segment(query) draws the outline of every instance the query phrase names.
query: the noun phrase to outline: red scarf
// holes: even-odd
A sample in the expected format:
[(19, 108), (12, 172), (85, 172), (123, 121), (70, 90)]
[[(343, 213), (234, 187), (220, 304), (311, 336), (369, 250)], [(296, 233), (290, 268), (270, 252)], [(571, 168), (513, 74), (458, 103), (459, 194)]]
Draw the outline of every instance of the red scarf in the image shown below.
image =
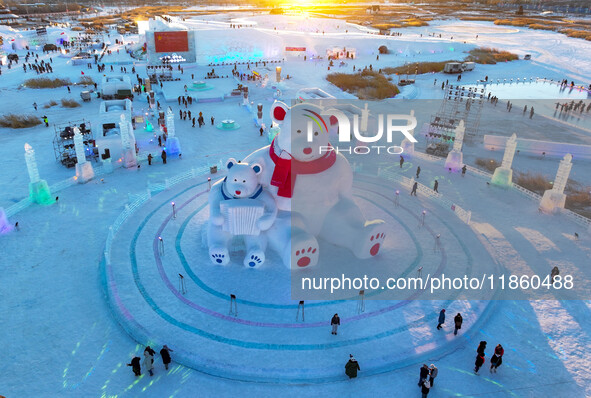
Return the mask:
[(275, 153), (274, 146), (274, 139), (269, 150), (270, 156), (275, 165), (271, 180), (271, 185), (278, 187), (278, 196), (291, 198), (297, 175), (302, 174), (315, 174), (323, 172), (333, 166), (336, 160), (336, 154), (334, 150), (329, 151), (322, 157), (315, 160), (304, 162), (293, 159), (286, 159), (282, 158)]

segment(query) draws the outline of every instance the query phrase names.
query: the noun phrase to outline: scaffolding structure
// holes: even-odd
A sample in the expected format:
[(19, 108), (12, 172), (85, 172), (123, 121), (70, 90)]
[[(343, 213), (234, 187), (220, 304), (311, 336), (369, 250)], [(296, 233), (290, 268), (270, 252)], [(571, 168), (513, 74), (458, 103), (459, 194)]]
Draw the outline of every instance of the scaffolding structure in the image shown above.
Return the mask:
[(455, 130), (461, 120), (464, 120), (465, 130), (465, 140), (470, 141), (476, 141), (479, 136), (479, 125), (481, 116), (482, 108), (486, 99), (484, 88), (468, 87), (458, 85), (448, 84), (445, 90), (444, 98), (439, 110), (436, 114), (432, 115), (427, 132), (427, 142), (433, 152), (437, 155), (446, 156), (445, 149), (450, 150), (455, 138)]
[(98, 152), (91, 128), (91, 124), (87, 119), (74, 122), (70, 122), (53, 126), (55, 133), (53, 143), (54, 153), (57, 161), (58, 161), (68, 168), (75, 167), (77, 159), (74, 142), (74, 128), (78, 127), (83, 137), (83, 142), (87, 161), (98, 156)]

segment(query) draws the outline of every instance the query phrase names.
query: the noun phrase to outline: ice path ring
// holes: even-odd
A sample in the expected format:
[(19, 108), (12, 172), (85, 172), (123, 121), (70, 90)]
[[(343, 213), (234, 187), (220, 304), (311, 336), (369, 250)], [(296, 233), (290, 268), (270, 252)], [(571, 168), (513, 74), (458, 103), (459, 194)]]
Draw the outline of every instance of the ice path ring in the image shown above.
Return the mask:
[[(208, 216), (206, 183), (193, 180), (178, 185), (150, 199), (123, 224), (115, 236), (110, 263), (103, 262), (103, 280), (109, 303), (117, 320), (134, 339), (143, 344), (168, 345), (175, 350), (174, 361), (207, 373), (238, 380), (285, 382), (326, 382), (343, 379), (342, 362), (353, 352), (363, 364), (364, 376), (403, 367), (429, 356), (452, 351), (462, 338), (447, 342), (446, 337), (450, 331), (433, 334), (439, 307), (448, 308), (448, 325), (456, 311), (465, 314), (463, 333), (466, 337), (485, 320), (493, 302), (450, 301), (437, 303), (410, 299), (422, 297), (420, 292), (404, 301), (366, 300), (366, 311), (358, 314), (355, 301), (333, 300), (306, 302), (306, 321), (296, 321), (297, 301), (291, 301), (288, 272), (270, 252), (266, 264), (259, 270), (243, 268), (239, 256), (228, 267), (216, 267), (209, 261), (206, 248), (202, 246), (200, 231)], [(420, 209), (411, 202), (394, 209), (387, 192), (394, 192), (391, 184), (356, 180), (354, 193), (358, 202), (392, 226), (380, 255), (373, 259), (378, 265), (380, 257), (397, 252), (397, 276), (413, 276), (419, 266), (439, 273), (451, 266), (470, 272), (474, 256), (485, 250), (458, 238), (455, 229), (466, 228), (453, 216), (433, 214), (427, 221), (423, 230), (416, 231)], [(342, 320), (338, 337), (330, 334), (329, 319), (338, 312)], [(433, 234), (442, 231), (447, 237), (439, 253), (433, 253)], [(229, 315), (230, 293), (236, 294), (239, 316)], [(178, 288), (178, 273), (185, 276), (187, 292), (183, 295)], [(164, 256), (158, 253), (159, 237), (164, 241)], [(172, 217), (170, 203), (176, 202), (176, 218)], [(454, 253), (453, 264), (446, 260), (450, 249)]]

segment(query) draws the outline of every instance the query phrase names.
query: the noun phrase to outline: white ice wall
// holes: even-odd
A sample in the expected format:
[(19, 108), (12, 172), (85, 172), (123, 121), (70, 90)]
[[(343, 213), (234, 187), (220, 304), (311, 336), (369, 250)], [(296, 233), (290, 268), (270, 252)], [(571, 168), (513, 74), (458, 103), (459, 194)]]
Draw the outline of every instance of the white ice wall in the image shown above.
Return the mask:
[[(541, 156), (544, 151), (546, 157), (554, 157), (561, 158), (568, 153), (572, 154), (574, 159), (582, 159), (591, 160), (591, 145), (586, 145), (563, 143), (517, 138), (517, 149), (520, 154), (525, 154)], [(484, 147), (489, 150), (500, 151), (504, 151), (508, 137), (492, 135), (484, 135)]]

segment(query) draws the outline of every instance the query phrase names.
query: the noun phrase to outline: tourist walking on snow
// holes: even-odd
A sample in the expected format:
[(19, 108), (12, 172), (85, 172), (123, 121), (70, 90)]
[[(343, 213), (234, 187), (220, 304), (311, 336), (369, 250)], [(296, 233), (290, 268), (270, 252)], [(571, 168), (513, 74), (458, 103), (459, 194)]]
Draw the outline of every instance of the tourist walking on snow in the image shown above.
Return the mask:
[(477, 346), (477, 353), (483, 356), (485, 356), (485, 351), (487, 343), (486, 341), (482, 341), (479, 344), (478, 348)]
[(145, 369), (149, 372), (150, 376), (153, 376), (153, 360), (154, 362), (153, 355), (148, 350), (144, 350), (144, 359), (143, 363), (144, 369)]
[(455, 328), (454, 331), (454, 335), (457, 335), (458, 330), (461, 329), (462, 323), (463, 323), (463, 319), (460, 313), (458, 313), (454, 318), (454, 324)]
[(402, 155), (400, 155), (400, 159), (399, 164), (400, 162), (400, 167), (401, 169), (404, 163), (404, 159)]
[(465, 166), (464, 164), (461, 170), (462, 177), (464, 177), (466, 173), (467, 168), (466, 164)]
[(410, 195), (412, 196), (414, 193), (414, 196), (417, 196), (416, 191), (417, 191), (418, 183), (419, 182), (414, 182)]
[(485, 358), (485, 351), (487, 343), (486, 341), (481, 341), (477, 349), (477, 356), (475, 362), (475, 367), (474, 371), (477, 375), (479, 368), (484, 364)]
[(437, 377), (438, 373), (438, 368), (433, 364), (430, 365), (430, 370), (429, 381), (431, 388), (433, 387), (434, 383), (434, 379)]
[(480, 368), (484, 363), (485, 359), (484, 355), (478, 354), (477, 355), (475, 362), (475, 368), (474, 370), (475, 374), (478, 374), (478, 371)]
[(504, 354), (504, 350), (501, 344), (498, 344), (495, 348), (494, 353), (490, 360), (491, 364), (490, 371), (492, 373), (496, 373), (497, 369), (502, 363), (502, 358)]
[(161, 348), (160, 353), (164, 366), (165, 364), (165, 369), (168, 370), (168, 367), (171, 362), (171, 359), (170, 352), (173, 352), (172, 348), (171, 350), (167, 345), (164, 345), (162, 349)]
[(427, 380), (430, 374), (430, 370), (427, 364), (423, 364), (421, 368), (420, 369), (420, 378), (418, 384), (419, 387)]
[(435, 180), (434, 185), (434, 189), (433, 187), (434, 192), (437, 192), (438, 194), (438, 180)]
[(335, 313), (331, 320), (332, 331), (331, 334), (336, 335), (337, 335), (338, 327), (340, 324), (340, 319), (338, 315), (338, 314)]
[(416, 172), (416, 178), (420, 178), (419, 177), (421, 170), (420, 166), (418, 166)]
[(167, 154), (165, 150), (162, 150), (161, 157), (164, 165), (165, 163), (166, 165), (167, 155)]
[(557, 275), (558, 277), (559, 273), (559, 270), (557, 266), (555, 266), (551, 271), (550, 278), (551, 276), (551, 283), (554, 284), (554, 281)]
[(354, 358), (352, 354), (350, 354), (350, 358), (349, 360), (345, 366), (345, 372), (349, 379), (355, 378), (357, 377), (357, 373), (360, 369), (359, 365), (355, 358)]
[(442, 309), (440, 312), (438, 320), (437, 330), (440, 330), (442, 325), (445, 321), (445, 309)]
[(131, 366), (135, 376), (141, 376), (140, 357), (135, 356), (137, 357), (132, 358), (131, 363), (127, 364), (127, 366)]

